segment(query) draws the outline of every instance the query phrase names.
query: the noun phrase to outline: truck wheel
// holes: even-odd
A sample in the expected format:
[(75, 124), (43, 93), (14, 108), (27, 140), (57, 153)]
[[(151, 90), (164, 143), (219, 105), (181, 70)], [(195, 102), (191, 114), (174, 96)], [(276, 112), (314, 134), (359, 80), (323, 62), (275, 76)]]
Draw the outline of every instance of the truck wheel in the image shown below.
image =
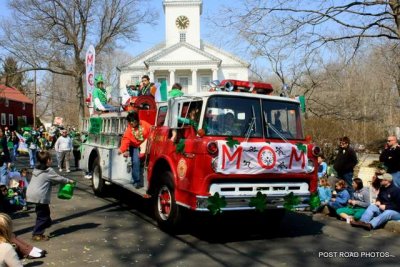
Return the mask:
[(92, 188), (96, 196), (103, 196), (105, 192), (105, 182), (103, 178), (102, 177), (102, 171), (98, 160), (97, 158), (94, 162), (93, 168), (92, 181)]
[(154, 204), (155, 218), (160, 228), (168, 232), (175, 232), (180, 221), (181, 217), (179, 207), (176, 203), (175, 196), (173, 181), (173, 174), (169, 171), (165, 171), (162, 175), (161, 179), (157, 183), (155, 187), (154, 196)]

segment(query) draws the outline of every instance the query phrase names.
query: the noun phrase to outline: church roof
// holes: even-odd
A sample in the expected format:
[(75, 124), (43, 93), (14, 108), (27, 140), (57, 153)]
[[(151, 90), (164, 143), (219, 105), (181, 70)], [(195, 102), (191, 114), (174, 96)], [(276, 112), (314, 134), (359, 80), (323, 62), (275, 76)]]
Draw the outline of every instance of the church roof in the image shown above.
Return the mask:
[[(202, 56), (201, 61), (207, 60), (217, 64), (221, 64), (221, 59), (217, 58), (217, 57), (186, 42), (180, 42), (165, 49), (164, 49), (155, 55), (146, 60), (145, 63), (147, 65), (161, 60), (176, 51), (183, 48), (187, 48), (191, 52), (198, 55)], [(195, 61), (197, 60), (193, 59), (189, 61)], [(180, 60), (183, 61), (185, 60)]]
[(160, 50), (161, 49), (165, 48), (165, 42), (160, 42), (162, 43), (159, 43), (148, 50), (145, 51), (141, 53), (129, 61), (119, 66), (118, 65), (118, 69), (122, 69), (128, 67), (132, 64), (140, 60), (144, 60), (145, 59), (150, 55), (155, 52)]
[[(243, 67), (249, 67), (251, 64), (230, 53), (205, 42), (201, 40), (201, 49), (198, 48), (186, 42), (180, 42), (168, 47), (167, 48), (164, 42), (158, 44), (138, 55), (131, 60), (119, 66), (118, 69), (122, 70), (124, 69), (128, 69), (136, 63), (141, 63), (147, 66), (154, 64), (168, 64), (175, 65), (178, 63), (188, 63), (193, 64), (206, 62), (218, 65), (225, 65), (222, 59), (218, 57), (218, 53), (222, 55), (226, 58), (229, 58), (235, 62)], [(189, 54), (191, 56), (183, 56), (182, 52)], [(210, 51), (216, 52), (212, 54), (206, 51), (206, 49)], [(172, 60), (174, 56), (176, 60)], [(193, 58), (195, 55), (197, 59)]]
[(221, 49), (217, 48), (217, 47), (203, 41), (202, 42), (203, 46), (207, 47), (212, 50), (216, 51), (216, 52), (224, 55), (234, 60), (239, 62), (246, 67), (249, 67), (250, 65), (251, 64), (241, 59), (233, 54)]

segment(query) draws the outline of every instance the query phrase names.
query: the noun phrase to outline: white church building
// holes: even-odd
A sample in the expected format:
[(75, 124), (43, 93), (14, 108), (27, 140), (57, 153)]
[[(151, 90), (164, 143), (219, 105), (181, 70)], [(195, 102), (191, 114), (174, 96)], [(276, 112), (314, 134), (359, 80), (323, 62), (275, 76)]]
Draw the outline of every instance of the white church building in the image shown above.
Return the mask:
[(166, 80), (168, 85), (168, 91), (173, 83), (181, 83), (184, 93), (191, 93), (201, 91), (213, 80), (235, 79), (240, 80), (248, 80), (250, 64), (230, 53), (222, 50), (201, 40), (200, 35), (200, 17), (202, 13), (202, 0), (164, 0), (163, 5), (165, 17), (165, 41), (138, 55), (131, 61), (123, 65), (118, 67), (120, 74), (119, 78), (120, 88), (136, 83), (141, 80), (141, 77), (146, 74), (150, 77), (151, 82), (161, 82)]

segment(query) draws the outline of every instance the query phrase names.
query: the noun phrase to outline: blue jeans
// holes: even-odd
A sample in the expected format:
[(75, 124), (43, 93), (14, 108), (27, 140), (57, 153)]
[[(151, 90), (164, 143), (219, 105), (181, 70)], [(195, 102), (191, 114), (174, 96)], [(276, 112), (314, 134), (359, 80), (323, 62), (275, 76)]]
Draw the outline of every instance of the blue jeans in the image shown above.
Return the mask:
[(131, 147), (133, 146), (129, 147), (129, 151), (131, 159), (132, 167), (132, 182), (138, 184), (142, 185), (143, 183), (143, 169), (140, 164), (139, 154), (140, 148), (138, 147)]
[(396, 211), (392, 210), (385, 210), (383, 211), (379, 209), (376, 205), (372, 204), (368, 206), (368, 207), (362, 216), (360, 220), (361, 221), (366, 223), (370, 223), (374, 229), (378, 227), (391, 220), (400, 220), (400, 213)]
[(35, 167), (36, 163), (36, 157), (37, 149), (28, 149), (30, 161), (30, 165), (33, 169)]
[(118, 112), (120, 109), (120, 107), (113, 106), (108, 104), (103, 104), (103, 106), (105, 109), (106, 110), (110, 112)]
[(396, 187), (400, 188), (400, 171), (396, 171), (398, 172), (391, 173), (391, 174), (393, 178), (393, 182)]
[(0, 167), (0, 185), (6, 185), (8, 188), (8, 181), (9, 183), (8, 179), (7, 164), (5, 163), (1, 166)]
[(44, 234), (46, 228), (49, 228), (52, 224), (52, 220), (50, 216), (50, 211), (49, 204), (36, 204), (35, 213), (36, 211), (36, 216), (37, 216), (35, 225), (33, 231), (33, 235), (39, 235)]
[(354, 190), (352, 186), (353, 178), (353, 172), (350, 172), (343, 174), (341, 178), (345, 181), (347, 185), (347, 189), (351, 197), (353, 196)]
[(18, 154), (18, 144), (14, 144), (13, 147), (12, 161), (15, 161)]

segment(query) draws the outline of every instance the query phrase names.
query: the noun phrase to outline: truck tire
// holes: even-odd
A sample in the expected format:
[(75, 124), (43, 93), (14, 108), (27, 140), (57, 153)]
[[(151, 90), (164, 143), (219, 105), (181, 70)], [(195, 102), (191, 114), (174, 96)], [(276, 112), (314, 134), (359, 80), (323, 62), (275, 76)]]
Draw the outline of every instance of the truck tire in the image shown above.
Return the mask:
[(155, 187), (153, 200), (155, 200), (153, 204), (155, 213), (155, 218), (160, 228), (161, 229), (167, 232), (175, 232), (178, 228), (178, 226), (181, 221), (181, 214), (179, 206), (176, 204), (172, 173), (169, 171), (164, 171), (161, 178), (157, 183)]
[(96, 196), (103, 196), (105, 192), (105, 181), (102, 177), (102, 172), (101, 167), (99, 163), (99, 159), (97, 158), (94, 162), (93, 166), (92, 183), (92, 187), (93, 191)]

